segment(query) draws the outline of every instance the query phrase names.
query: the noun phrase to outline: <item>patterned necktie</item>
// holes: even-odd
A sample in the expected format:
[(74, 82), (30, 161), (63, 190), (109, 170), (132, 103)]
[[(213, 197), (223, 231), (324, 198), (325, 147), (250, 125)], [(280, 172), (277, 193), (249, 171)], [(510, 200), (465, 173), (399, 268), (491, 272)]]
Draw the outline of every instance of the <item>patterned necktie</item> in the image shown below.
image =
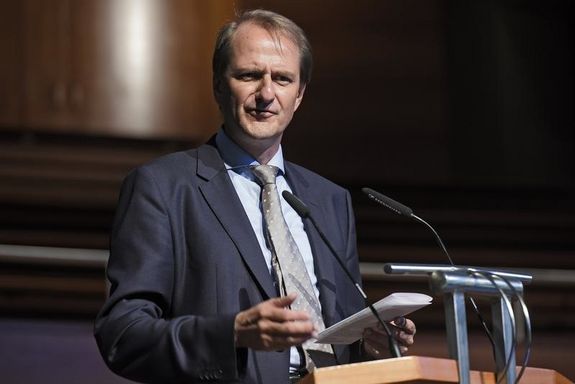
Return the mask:
[[(277, 168), (269, 165), (260, 165), (253, 168), (254, 174), (262, 187), (261, 201), (264, 219), (271, 242), (270, 246), (272, 253), (272, 265), (281, 294), (297, 293), (297, 297), (290, 307), (294, 310), (303, 311), (308, 313), (317, 331), (321, 332), (325, 327), (321, 313), (320, 305), (315, 293), (303, 259), (296, 243), (289, 230), (282, 213), (280, 198), (277, 190), (276, 181)], [(331, 347), (325, 344), (317, 344), (312, 340), (308, 340), (303, 344), (303, 348), (306, 352), (306, 367), (310, 371), (316, 366), (332, 365), (334, 359)]]

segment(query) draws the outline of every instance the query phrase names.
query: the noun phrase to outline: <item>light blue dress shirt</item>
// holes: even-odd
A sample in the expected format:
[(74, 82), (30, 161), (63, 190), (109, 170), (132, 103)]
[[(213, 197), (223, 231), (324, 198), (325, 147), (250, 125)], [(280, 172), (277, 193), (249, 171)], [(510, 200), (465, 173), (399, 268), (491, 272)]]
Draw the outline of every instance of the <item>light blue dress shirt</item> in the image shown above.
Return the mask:
[[(216, 135), (216, 144), (219, 152), (223, 159), (229, 175), (255, 233), (266, 262), (270, 274), (272, 269), (271, 263), (272, 255), (266, 243), (264, 232), (264, 221), (261, 209), (260, 200), (261, 186), (256, 182), (250, 166), (259, 166), (259, 162), (229, 138), (222, 129)], [(314, 271), (313, 257), (310, 244), (301, 218), (289, 204), (284, 199), (280, 198), (283, 215), (302, 256), (314, 290), (319, 302), (319, 291), (317, 287), (317, 278)], [(279, 170), (276, 180), (277, 188), (280, 195), (285, 190), (292, 192), (284, 176), (285, 170), (281, 145), (277, 152), (267, 164), (276, 166)], [(296, 348), (291, 347), (290, 371), (298, 369), (301, 365), (300, 356)]]

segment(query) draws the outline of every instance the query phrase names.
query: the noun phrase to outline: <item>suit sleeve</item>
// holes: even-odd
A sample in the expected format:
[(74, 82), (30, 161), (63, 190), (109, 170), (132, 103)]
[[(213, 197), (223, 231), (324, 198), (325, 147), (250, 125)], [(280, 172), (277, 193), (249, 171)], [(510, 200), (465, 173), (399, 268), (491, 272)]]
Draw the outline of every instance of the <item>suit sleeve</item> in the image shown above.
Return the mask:
[(127, 378), (150, 383), (192, 382), (213, 379), (232, 380), (238, 377), (237, 353), (234, 343), (234, 314), (209, 317), (188, 315), (176, 317), (170, 316), (175, 270), (172, 235), (174, 236), (164, 199), (150, 172), (141, 167), (127, 177), (122, 187), (111, 239), (110, 257), (107, 269), (107, 273), (110, 284), (110, 295), (97, 318), (95, 326), (95, 336), (102, 355), (108, 366), (116, 373)]

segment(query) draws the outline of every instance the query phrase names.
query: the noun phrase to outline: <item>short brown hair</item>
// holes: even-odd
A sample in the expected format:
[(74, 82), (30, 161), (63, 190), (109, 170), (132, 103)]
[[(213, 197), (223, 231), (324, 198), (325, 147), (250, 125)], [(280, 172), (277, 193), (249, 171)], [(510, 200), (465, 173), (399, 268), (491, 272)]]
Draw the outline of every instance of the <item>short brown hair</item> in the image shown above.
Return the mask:
[(299, 50), (300, 56), (300, 86), (302, 87), (310, 82), (313, 63), (311, 48), (310, 44), (302, 29), (291, 20), (279, 14), (267, 10), (257, 9), (244, 12), (237, 17), (235, 21), (229, 22), (222, 27), (219, 32), (216, 41), (212, 61), (213, 79), (214, 87), (217, 81), (222, 79), (230, 61), (230, 53), (231, 42), (236, 31), (241, 24), (248, 22), (253, 23), (265, 29), (269, 32), (275, 34), (283, 34), (296, 44)]

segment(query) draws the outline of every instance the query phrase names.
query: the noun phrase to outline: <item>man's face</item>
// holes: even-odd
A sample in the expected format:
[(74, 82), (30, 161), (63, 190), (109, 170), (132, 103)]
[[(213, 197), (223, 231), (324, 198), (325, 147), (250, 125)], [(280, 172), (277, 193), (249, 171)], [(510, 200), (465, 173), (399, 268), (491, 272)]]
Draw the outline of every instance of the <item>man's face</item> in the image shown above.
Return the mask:
[(287, 37), (280, 35), (279, 42), (264, 29), (251, 23), (246, 23), (239, 26), (232, 40), (230, 61), (223, 80), (216, 84), (216, 97), (223, 114), (226, 133), (238, 144), (248, 151), (253, 148), (270, 148), (279, 146), (284, 131), (302, 100), (305, 87), (300, 87), (300, 56), (297, 46)]

